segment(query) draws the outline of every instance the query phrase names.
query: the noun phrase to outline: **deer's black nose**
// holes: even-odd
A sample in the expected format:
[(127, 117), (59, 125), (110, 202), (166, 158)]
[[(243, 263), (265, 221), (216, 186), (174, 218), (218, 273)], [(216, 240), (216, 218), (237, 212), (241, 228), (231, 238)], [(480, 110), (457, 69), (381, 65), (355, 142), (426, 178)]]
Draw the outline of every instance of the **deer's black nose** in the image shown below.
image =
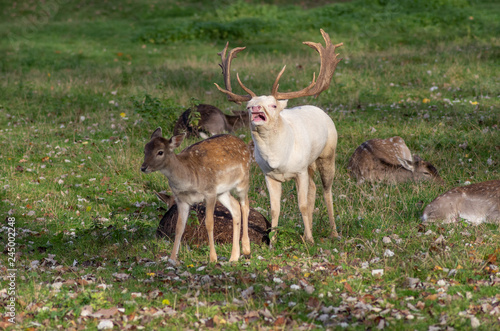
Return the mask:
[(145, 173), (147, 169), (147, 166), (142, 165), (140, 169), (141, 169), (141, 171)]

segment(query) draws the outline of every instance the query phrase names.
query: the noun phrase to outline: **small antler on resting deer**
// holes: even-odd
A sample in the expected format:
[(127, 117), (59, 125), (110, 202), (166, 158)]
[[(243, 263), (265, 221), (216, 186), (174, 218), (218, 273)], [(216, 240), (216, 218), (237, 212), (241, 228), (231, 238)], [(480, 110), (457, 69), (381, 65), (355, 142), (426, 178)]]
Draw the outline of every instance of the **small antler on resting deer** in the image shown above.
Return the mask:
[[(321, 61), (320, 72), (316, 81), (314, 73), (312, 81), (306, 88), (299, 91), (289, 92), (278, 92), (279, 85), (279, 81), (286, 68), (286, 64), (282, 69), (278, 75), (273, 85), (271, 94), (278, 100), (285, 100), (309, 96), (313, 96), (317, 97), (320, 93), (328, 89), (335, 70), (338, 64), (343, 58), (338, 58), (335, 52), (336, 48), (343, 46), (343, 43), (333, 45), (328, 34), (322, 29), (320, 30), (325, 41), (325, 46), (319, 43), (309, 42), (302, 43), (316, 50), (320, 55)], [(217, 54), (221, 56), (222, 62), (220, 65), (224, 79), (226, 89), (221, 88), (216, 82), (215, 84), (217, 88), (228, 96), (229, 101), (241, 104), (241, 102), (249, 101), (257, 95), (253, 92), (242, 83), (237, 72), (237, 78), (238, 82), (242, 88), (249, 95), (239, 95), (232, 92), (230, 77), (230, 68), (231, 62), (239, 52), (243, 51), (247, 47), (240, 47), (232, 49), (227, 57), (228, 42), (222, 52)]]
[(326, 45), (310, 42), (304, 42), (320, 54), (321, 66), (317, 81), (314, 76), (310, 85), (300, 91), (283, 93), (278, 91), (280, 79), (286, 67), (281, 70), (274, 82), (271, 96), (258, 96), (245, 86), (237, 74), (238, 83), (248, 95), (239, 95), (232, 92), (230, 81), (230, 63), (243, 48), (235, 48), (226, 56), (228, 44), (220, 54), (222, 61), (221, 66), (226, 89), (224, 89), (215, 84), (220, 91), (226, 94), (230, 101), (238, 103), (247, 101), (247, 110), (249, 114), (251, 132), (254, 145), (255, 159), (264, 173), (270, 197), (272, 227), (276, 229), (280, 212), (280, 201), (282, 190), (281, 183), (292, 179), (296, 181), (299, 208), (304, 222), (305, 239), (313, 243), (311, 230), (316, 191), (316, 186), (313, 180), (315, 170), (319, 171), (323, 187), (323, 193), (333, 237), (338, 237), (334, 218), (332, 188), (335, 171), (335, 158), (337, 142), (337, 132), (331, 117), (320, 108), (313, 106), (304, 106), (286, 109), (288, 99), (317, 95), (328, 88), (337, 64), (341, 61), (334, 50), (344, 44), (333, 45), (328, 34), (321, 30)]

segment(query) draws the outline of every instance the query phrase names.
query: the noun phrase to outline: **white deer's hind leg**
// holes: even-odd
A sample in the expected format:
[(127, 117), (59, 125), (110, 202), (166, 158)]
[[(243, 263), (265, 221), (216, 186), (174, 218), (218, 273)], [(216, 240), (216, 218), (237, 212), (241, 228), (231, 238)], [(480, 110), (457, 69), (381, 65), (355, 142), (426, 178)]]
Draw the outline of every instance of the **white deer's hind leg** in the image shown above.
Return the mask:
[(314, 174), (316, 167), (314, 163), (308, 168), (309, 179), (308, 196), (307, 202), (308, 200), (309, 210), (309, 225), (312, 233), (313, 225), (313, 214), (315, 205), (316, 195), (316, 186), (314, 182)]
[(309, 178), (308, 172), (305, 172), (298, 175), (296, 178), (297, 191), (299, 208), (302, 215), (304, 226), (304, 230), (305, 240), (311, 243), (314, 243), (314, 240), (312, 236), (311, 225), (312, 221), (310, 219), (310, 207), (308, 202)]
[(241, 220), (241, 215), (240, 206), (236, 199), (231, 196), (229, 192), (226, 192), (218, 197), (219, 201), (229, 210), (232, 217), (233, 223), (233, 240), (231, 256), (229, 261), (238, 261), (240, 254), (240, 247), (239, 240), (240, 242)]
[(280, 212), (280, 202), (282, 190), (282, 184), (279, 182), (267, 176), (265, 178), (267, 187), (269, 192), (270, 199), (271, 217), (272, 221), (271, 223), (272, 227), (272, 231), (276, 231), (274, 235), (271, 239), (271, 243), (270, 248), (276, 240), (276, 234)]
[(179, 250), (181, 239), (185, 229), (185, 227), (189, 213), (190, 207), (187, 203), (179, 202), (177, 205), (178, 213), (175, 238), (174, 245), (171, 254), (170, 259), (175, 262), (177, 261), (177, 257)]
[(213, 233), (214, 225), (214, 211), (216, 200), (215, 195), (213, 198), (212, 196), (206, 198), (206, 214), (205, 223), (208, 234), (209, 245), (210, 249), (210, 262), (217, 262), (217, 256), (214, 244), (214, 237)]

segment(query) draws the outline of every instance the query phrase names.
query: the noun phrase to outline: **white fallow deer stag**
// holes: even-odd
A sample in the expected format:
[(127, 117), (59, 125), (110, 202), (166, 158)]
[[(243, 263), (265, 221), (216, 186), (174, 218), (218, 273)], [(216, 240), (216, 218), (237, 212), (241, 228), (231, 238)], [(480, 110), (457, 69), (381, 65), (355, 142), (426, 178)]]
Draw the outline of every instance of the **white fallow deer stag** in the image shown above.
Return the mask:
[(313, 243), (312, 230), (312, 216), (315, 204), (316, 186), (314, 182), (314, 172), (318, 169), (322, 181), (324, 198), (332, 231), (332, 237), (338, 237), (334, 216), (332, 196), (332, 187), (335, 171), (335, 161), (337, 142), (337, 131), (332, 119), (320, 108), (309, 105), (286, 109), (288, 99), (318, 95), (328, 88), (337, 65), (343, 59), (338, 59), (335, 50), (344, 44), (332, 45), (329, 35), (321, 30), (326, 45), (310, 42), (303, 42), (319, 53), (321, 60), (320, 72), (316, 81), (314, 76), (310, 85), (300, 91), (290, 92), (278, 92), (279, 81), (286, 67), (281, 70), (274, 82), (270, 96), (258, 96), (243, 84), (237, 74), (237, 79), (241, 87), (249, 95), (238, 95), (232, 92), (230, 80), (230, 67), (232, 59), (246, 47), (233, 48), (226, 57), (228, 43), (220, 54), (222, 61), (221, 66), (226, 89), (224, 89), (215, 84), (217, 88), (228, 96), (229, 101), (238, 103), (247, 102), (247, 109), (249, 113), (251, 134), (255, 146), (254, 152), (256, 161), (265, 175), (266, 184), (269, 191), (272, 223), (273, 228), (277, 228), (280, 211), (280, 201), (283, 182), (294, 179), (297, 187), (298, 203), (304, 224), (305, 241)]
[(489, 181), (477, 183), (466, 186), (456, 187), (439, 196), (425, 207), (422, 218), (423, 223), (430, 223), (442, 221), (444, 223), (452, 223), (457, 222), (463, 219), (475, 225), (485, 222), (500, 224), (500, 180)]
[[(233, 243), (230, 261), (238, 261), (240, 254), (240, 239), (241, 219), (243, 224), (242, 248), (245, 255), (250, 255), (250, 245), (248, 231), (249, 201), (248, 203), (249, 173), (251, 158), (249, 147), (240, 139), (231, 135), (217, 135), (189, 146), (177, 155), (173, 152), (184, 139), (185, 135), (177, 135), (169, 139), (162, 137), (162, 131), (160, 127), (153, 132), (150, 140), (145, 146), (145, 152), (144, 161), (141, 167), (142, 172), (147, 173), (158, 171), (167, 177), (177, 205), (178, 213), (174, 244), (170, 259), (176, 264), (181, 238), (184, 232), (191, 205), (204, 201), (206, 205), (206, 225), (210, 250), (210, 262), (217, 262), (217, 257), (214, 245), (214, 210), (217, 200), (230, 211), (233, 222)], [(230, 191), (235, 191), (240, 203), (231, 195)]]

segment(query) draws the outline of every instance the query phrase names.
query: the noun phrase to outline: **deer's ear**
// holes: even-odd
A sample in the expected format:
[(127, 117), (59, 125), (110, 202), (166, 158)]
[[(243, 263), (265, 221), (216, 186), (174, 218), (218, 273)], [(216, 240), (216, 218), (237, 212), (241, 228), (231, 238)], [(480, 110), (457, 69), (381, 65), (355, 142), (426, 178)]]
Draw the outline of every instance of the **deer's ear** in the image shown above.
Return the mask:
[(277, 100), (278, 110), (281, 111), (287, 107), (287, 104), (288, 100)]
[(185, 133), (182, 134), (174, 136), (170, 139), (169, 146), (171, 150), (173, 150), (178, 147), (179, 147), (182, 142), (183, 141), (185, 137)]
[(413, 156), (413, 162), (415, 163), (421, 161), (423, 161), (421, 157), (419, 155), (415, 154)]
[(157, 138), (158, 137), (162, 137), (162, 131), (161, 127), (158, 127), (153, 133), (151, 137), (151, 139)]

